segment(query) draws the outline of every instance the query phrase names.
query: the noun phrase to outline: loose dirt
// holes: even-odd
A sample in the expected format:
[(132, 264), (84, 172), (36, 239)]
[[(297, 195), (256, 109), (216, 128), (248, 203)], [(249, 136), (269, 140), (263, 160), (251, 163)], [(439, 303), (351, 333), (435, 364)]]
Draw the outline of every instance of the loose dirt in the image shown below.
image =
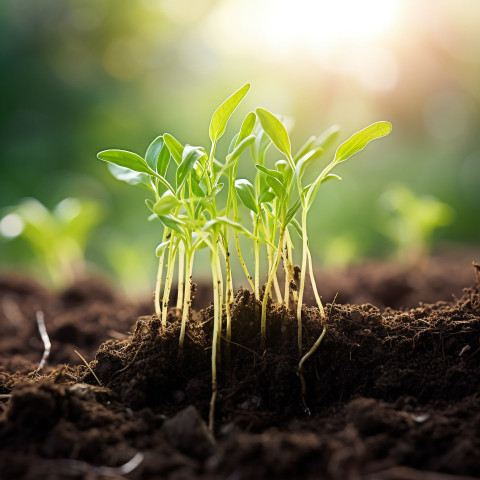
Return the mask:
[[(188, 326), (183, 356), (178, 355), (179, 317), (173, 309), (166, 330), (162, 330), (159, 320), (151, 315), (151, 305), (134, 305), (118, 298), (108, 287), (96, 281), (84, 282), (56, 295), (31, 281), (11, 276), (0, 276), (0, 479), (10, 480), (119, 478), (142, 479), (228, 478), (233, 479), (294, 479), (449, 480), (480, 477), (480, 294), (471, 267), (465, 267), (471, 282), (460, 295), (447, 269), (449, 285), (436, 303), (407, 305), (398, 311), (398, 295), (389, 303), (351, 305), (338, 302), (326, 304), (327, 333), (317, 352), (305, 363), (306, 397), (302, 399), (298, 374), (297, 322), (295, 316), (282, 305), (269, 305), (266, 350), (260, 348), (258, 307), (249, 291), (239, 290), (233, 305), (232, 343), (222, 340), (215, 437), (205, 427), (211, 393), (210, 354), (212, 306), (195, 313)], [(321, 333), (318, 309), (310, 306), (303, 309), (304, 354)], [(46, 327), (53, 345), (47, 368), (36, 372), (43, 350), (35, 318), (38, 310), (44, 311)], [(74, 352), (75, 348), (88, 360), (101, 385)]]

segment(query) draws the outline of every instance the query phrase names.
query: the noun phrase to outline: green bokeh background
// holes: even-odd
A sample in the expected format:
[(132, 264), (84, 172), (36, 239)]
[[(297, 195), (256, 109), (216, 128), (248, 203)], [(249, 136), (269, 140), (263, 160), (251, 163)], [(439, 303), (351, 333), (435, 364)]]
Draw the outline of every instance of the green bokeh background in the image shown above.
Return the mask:
[[(162, 235), (159, 223), (148, 223), (143, 192), (114, 180), (95, 154), (104, 148), (122, 148), (143, 154), (153, 137), (168, 131), (184, 143), (208, 146), (208, 127), (211, 114), (223, 99), (248, 80), (252, 89), (231, 121), (226, 135), (233, 134), (245, 114), (259, 105), (295, 120), (291, 135), (293, 145), (299, 147), (308, 136), (318, 134), (335, 122), (342, 126), (341, 140), (376, 120), (390, 120), (394, 132), (339, 168), (344, 181), (325, 185), (310, 216), (312, 249), (317, 265), (392, 256), (396, 245), (381, 232), (382, 213), (378, 198), (393, 182), (404, 184), (418, 195), (431, 194), (452, 207), (455, 213), (452, 224), (435, 231), (433, 247), (478, 245), (480, 234), (480, 1), (401, 0), (395, 23), (382, 36), (363, 43), (351, 40), (324, 47), (320, 56), (289, 33), (289, 28), (302, 21), (302, 9), (309, 5), (278, 2), (276, 8), (296, 9), (285, 29), (285, 43), (268, 42), (279, 30), (258, 32), (252, 25), (270, 25), (261, 1), (248, 3), (249, 11), (238, 0), (142, 0), (3, 0), (0, 5), (0, 133), (1, 143), (0, 208), (17, 204), (25, 197), (35, 197), (50, 208), (67, 196), (82, 196), (97, 199), (106, 209), (106, 219), (95, 231), (85, 255), (95, 270), (109, 272), (132, 292), (152, 290), (156, 265), (154, 250)], [(0, 269), (31, 269), (36, 262), (25, 242), (0, 238)], [(240, 174), (249, 177), (249, 158), (244, 159)], [(194, 273), (198, 277), (207, 271), (200, 267)], [(318, 17), (318, 32), (322, 29), (322, 17)]]

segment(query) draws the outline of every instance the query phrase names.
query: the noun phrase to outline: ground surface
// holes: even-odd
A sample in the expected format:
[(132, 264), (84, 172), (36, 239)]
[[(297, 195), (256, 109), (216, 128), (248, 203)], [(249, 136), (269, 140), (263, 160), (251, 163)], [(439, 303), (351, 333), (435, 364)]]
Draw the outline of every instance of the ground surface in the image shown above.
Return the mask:
[[(210, 362), (211, 308), (196, 314), (189, 326), (183, 358), (178, 358), (178, 323), (172, 313), (167, 330), (159, 335), (160, 322), (151, 315), (151, 305), (135, 306), (117, 298), (108, 287), (97, 282), (84, 282), (56, 295), (30, 281), (10, 276), (0, 277), (0, 479), (78, 479), (111, 478), (145, 479), (228, 478), (233, 480), (282, 478), (401, 480), (448, 480), (480, 477), (480, 296), (470, 264), (457, 265), (438, 269), (422, 272), (398, 272), (400, 267), (370, 266), (362, 270), (352, 269), (335, 283), (340, 291), (335, 304), (327, 304), (327, 333), (317, 353), (304, 365), (307, 390), (305, 401), (312, 415), (306, 414), (297, 373), (296, 319), (280, 305), (270, 307), (266, 351), (261, 351), (255, 303), (248, 292), (240, 291), (235, 300), (230, 363), (225, 340), (216, 413), (216, 439), (208, 433), (202, 419), (207, 418), (211, 389)], [(304, 351), (308, 350), (321, 332), (317, 308), (304, 309)], [(35, 372), (44, 349), (36, 324), (37, 312), (42, 310), (53, 347), (45, 369)], [(93, 375), (73, 350), (77, 349), (87, 359), (102, 385), (98, 385)], [(381, 309), (371, 304), (353, 305), (339, 303), (358, 298), (376, 303)], [(417, 305), (420, 298), (439, 303)], [(396, 311), (387, 305), (409, 307)], [(352, 294), (344, 285), (356, 285)], [(394, 289), (393, 282), (407, 287)]]

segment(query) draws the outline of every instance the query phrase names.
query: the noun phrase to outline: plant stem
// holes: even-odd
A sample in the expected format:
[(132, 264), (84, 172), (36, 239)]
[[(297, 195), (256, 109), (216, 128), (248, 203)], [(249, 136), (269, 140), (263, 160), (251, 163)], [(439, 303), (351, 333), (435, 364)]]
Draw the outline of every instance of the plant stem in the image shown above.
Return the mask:
[(280, 236), (277, 250), (276, 251), (275, 256), (270, 269), (268, 280), (266, 285), (263, 299), (262, 303), (261, 326), (261, 345), (262, 351), (265, 347), (266, 341), (266, 314), (268, 298), (275, 276), (276, 270), (277, 270), (281, 254), (285, 231), (285, 227), (282, 226), (280, 232)]
[(166, 328), (167, 321), (168, 307), (170, 293), (173, 277), (174, 266), (175, 260), (175, 254), (174, 241), (175, 235), (172, 231), (169, 249), (167, 272), (164, 289), (163, 295), (162, 308), (162, 327)]
[[(292, 247), (292, 243), (288, 228), (287, 229), (286, 234), (287, 240), (288, 256), (290, 281), (292, 282), (292, 285), (295, 284), (294, 271), (293, 260)], [(292, 288), (293, 305), (292, 307), (295, 312), (298, 300), (298, 292), (296, 288)]]
[(179, 249), (178, 256), (179, 254), (178, 269), (177, 296), (176, 308), (180, 313), (182, 310), (183, 301), (185, 286), (185, 249), (181, 241), (178, 248)]
[(217, 350), (218, 346), (218, 340), (220, 336), (219, 331), (219, 319), (221, 320), (219, 292), (218, 263), (218, 254), (216, 246), (216, 241), (214, 241), (215, 246), (211, 253), (211, 263), (213, 286), (214, 314), (213, 325), (212, 348), (211, 360), (212, 376), (212, 394), (210, 402), (209, 421), (209, 429), (213, 434), (214, 428), (215, 404), (217, 393), (217, 358), (218, 354)]
[(284, 299), (285, 307), (289, 310), (290, 290), (290, 285), (289, 262), (288, 257), (287, 240), (287, 236), (286, 234), (284, 244), (282, 250), (282, 259), (285, 277), (284, 282)]
[(192, 252), (186, 251), (186, 266), (187, 266), (185, 282), (185, 291), (182, 315), (181, 328), (179, 342), (179, 351), (181, 356), (183, 350), (184, 340), (185, 336), (186, 324), (190, 316), (191, 302), (192, 276), (194, 257), (195, 252), (193, 250)]
[(307, 210), (305, 207), (302, 211), (302, 231), (303, 235), (302, 252), (302, 258), (301, 273), (300, 284), (297, 307), (298, 339), (297, 337), (298, 342), (299, 356), (302, 352), (302, 315), (303, 297), (305, 285), (305, 280), (307, 261), (308, 242), (307, 233)]
[[(155, 314), (159, 319), (161, 315), (160, 296), (161, 287), (163, 274), (164, 262), (165, 251), (164, 249), (160, 256), (159, 260), (159, 264), (157, 273), (155, 290), (154, 294), (154, 298)], [(167, 233), (168, 229), (165, 227), (162, 239), (162, 243), (166, 241)]]
[[(255, 239), (254, 244), (255, 271), (254, 292), (256, 301), (260, 301), (260, 242)], [(259, 233), (258, 216), (255, 216), (254, 233), (255, 237), (258, 237)]]

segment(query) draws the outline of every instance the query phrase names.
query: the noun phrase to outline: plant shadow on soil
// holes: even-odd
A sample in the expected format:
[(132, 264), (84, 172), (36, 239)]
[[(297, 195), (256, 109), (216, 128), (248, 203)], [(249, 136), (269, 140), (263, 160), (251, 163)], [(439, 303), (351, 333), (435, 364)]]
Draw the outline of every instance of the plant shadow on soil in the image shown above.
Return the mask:
[[(239, 290), (233, 303), (232, 344), (223, 339), (216, 414), (216, 439), (210, 435), (202, 419), (207, 418), (211, 391), (212, 306), (196, 312), (188, 326), (183, 356), (178, 356), (179, 318), (172, 309), (165, 331), (146, 306), (136, 307), (114, 298), (107, 287), (85, 283), (56, 296), (32, 283), (6, 276), (0, 281), (1, 321), (6, 333), (0, 344), (10, 354), (0, 356), (0, 477), (5, 479), (82, 478), (222, 478), (243, 479), (292, 478), (452, 480), (460, 475), (480, 476), (480, 297), (478, 284), (466, 290), (460, 299), (401, 310), (370, 305), (327, 304), (327, 334), (316, 353), (305, 363), (306, 400), (312, 416), (305, 414), (298, 376), (297, 322), (294, 314), (278, 304), (269, 304), (266, 350), (260, 350), (259, 316), (253, 296), (247, 290)], [(36, 324), (31, 317), (38, 308), (44, 309), (53, 347), (50, 365), (65, 363), (40, 374), (35, 372), (43, 348), (31, 341)], [(304, 353), (316, 341), (322, 329), (317, 308), (303, 307)], [(90, 370), (66, 350), (80, 345), (102, 385), (98, 385)], [(134, 471), (104, 469), (125, 464), (140, 451), (143, 459)], [(129, 321), (141, 316), (127, 336)]]

